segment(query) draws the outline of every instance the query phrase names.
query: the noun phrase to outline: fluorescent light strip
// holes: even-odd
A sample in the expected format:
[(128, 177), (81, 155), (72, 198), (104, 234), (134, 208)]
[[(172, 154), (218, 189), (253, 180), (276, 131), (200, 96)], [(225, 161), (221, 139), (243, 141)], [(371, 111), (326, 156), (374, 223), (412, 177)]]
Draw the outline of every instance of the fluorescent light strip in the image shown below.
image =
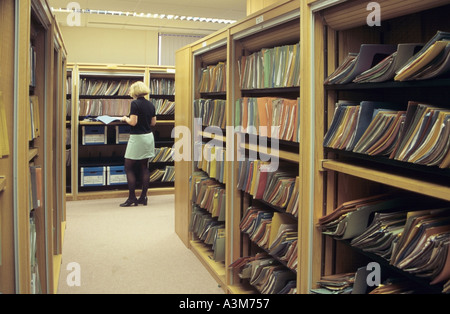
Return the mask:
[(235, 20), (222, 19), (212, 18), (198, 17), (186, 16), (182, 16), (170, 14), (158, 14), (130, 12), (113, 11), (101, 10), (79, 9), (72, 9), (74, 10), (63, 8), (55, 8), (51, 7), (52, 12), (69, 13), (92, 14), (102, 15), (123, 16), (129, 16), (145, 18), (155, 18), (173, 20), (184, 20), (197, 22), (208, 23), (231, 24), (235, 23), (237, 21)]

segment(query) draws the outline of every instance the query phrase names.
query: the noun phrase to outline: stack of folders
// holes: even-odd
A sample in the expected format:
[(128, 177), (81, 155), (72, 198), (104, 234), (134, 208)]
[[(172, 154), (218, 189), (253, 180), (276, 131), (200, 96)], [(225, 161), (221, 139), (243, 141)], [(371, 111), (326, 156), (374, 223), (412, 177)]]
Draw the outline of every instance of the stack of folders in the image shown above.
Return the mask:
[(201, 93), (224, 92), (226, 91), (226, 62), (220, 62), (215, 65), (210, 65), (200, 70), (200, 78), (198, 86), (198, 91)]
[(208, 174), (210, 178), (213, 178), (222, 183), (226, 183), (226, 178), (225, 174), (227, 170), (226, 153), (226, 148), (216, 146), (211, 143), (204, 144), (204, 143), (199, 142), (194, 145), (200, 150), (201, 148), (202, 156), (204, 156), (197, 161), (197, 168), (203, 170)]
[(175, 80), (173, 79), (151, 79), (150, 84), (150, 95), (175, 95)]
[(161, 178), (161, 182), (174, 182), (175, 174), (175, 167), (173, 166), (166, 166), (165, 168), (163, 177)]
[(269, 244), (269, 240), (271, 228), (272, 218), (274, 213), (270, 210), (266, 210), (255, 207), (249, 207), (246, 211), (240, 223), (240, 230), (248, 235), (250, 239), (260, 247), (266, 249), (268, 248)]
[(152, 182), (156, 182), (160, 180), (164, 176), (165, 170), (161, 169), (155, 169), (150, 173), (150, 177), (149, 181)]
[(291, 99), (267, 97), (255, 98), (249, 98), (245, 97), (236, 101), (235, 106), (235, 126), (240, 127), (240, 132), (248, 134), (252, 134), (271, 138), (275, 138), (286, 141), (299, 142), (299, 132), (300, 114), (299, 99)]
[(396, 75), (396, 72), (401, 69), (404, 64), (424, 46), (421, 44), (415, 43), (405, 44), (398, 44), (396, 51), (368, 70), (363, 72), (356, 77), (352, 82), (359, 83), (375, 83), (388, 81), (392, 81)]
[(450, 109), (441, 108), (426, 104), (410, 101), (406, 109), (400, 105), (380, 102), (366, 101), (359, 103), (353, 103), (341, 101), (337, 105), (332, 123), (324, 139), (324, 147), (350, 151), (373, 156), (386, 156), (391, 159), (428, 166), (438, 166), (442, 168), (450, 168)]
[(37, 96), (30, 96), (29, 101), (30, 99), (29, 108), (29, 125), (29, 139), (30, 141), (35, 139), (39, 137), (40, 135), (40, 118), (39, 111), (40, 113), (39, 104), (39, 100)]
[(85, 78), (80, 80), (80, 95), (101, 96), (114, 96), (118, 95), (122, 96), (124, 95), (128, 95), (129, 87), (136, 81), (126, 80), (115, 81), (111, 80), (103, 80), (87, 79)]
[(149, 162), (153, 163), (160, 162), (169, 162), (173, 161), (173, 148), (171, 147), (163, 147), (159, 148), (155, 148), (155, 155), (154, 157), (149, 159)]
[(166, 99), (150, 99), (150, 100), (154, 106), (155, 107), (156, 115), (170, 115), (174, 114), (175, 110), (175, 102), (170, 101)]
[(397, 74), (394, 79), (397, 81), (418, 80), (430, 79), (448, 74), (450, 70), (450, 33), (441, 31), (438, 31), (423, 47), (420, 51), (412, 56), (397, 72)]
[(276, 212), (273, 217), (270, 235), (268, 251), (270, 255), (275, 257), (285, 263), (288, 268), (295, 271), (297, 267), (298, 257), (297, 250), (298, 252), (298, 233), (297, 229), (298, 223), (289, 217), (281, 213)]
[(211, 214), (200, 208), (195, 205), (192, 212), (191, 220), (189, 228), (190, 232), (194, 233), (198, 239), (208, 245), (212, 246), (211, 248), (213, 252), (211, 258), (217, 262), (223, 262), (225, 259), (225, 224), (212, 217)]
[(432, 284), (450, 281), (450, 211), (448, 207), (441, 209), (432, 209), (412, 212), (408, 212), (406, 221), (404, 228), (392, 253), (391, 264), (395, 266), (419, 277), (430, 279)]
[(356, 273), (341, 273), (332, 275), (324, 276), (317, 283), (318, 287), (311, 290), (312, 293), (317, 294), (412, 294), (421, 291), (420, 287), (407, 279), (399, 277), (389, 277), (372, 290), (367, 284), (367, 279), (370, 273), (366, 266), (357, 269)]
[(202, 119), (202, 126), (216, 126), (220, 128), (225, 129), (226, 125), (226, 113), (225, 115), (226, 102), (225, 100), (213, 99), (195, 99), (194, 102), (194, 117)]
[(319, 224), (325, 234), (341, 239), (351, 240), (351, 245), (364, 251), (379, 255), (389, 261), (391, 265), (417, 276), (430, 280), (431, 284), (444, 283), (450, 280), (450, 208), (446, 208), (449, 205), (436, 200), (427, 200), (423, 198), (405, 195), (397, 195), (384, 194), (351, 201), (341, 204), (335, 211), (320, 219)]
[(248, 56), (243, 56), (238, 60), (238, 64), (240, 83), (241, 89), (251, 89), (274, 88), (299, 86), (300, 80), (300, 53), (299, 44), (295, 44), (263, 49)]
[[(286, 209), (290, 202), (295, 202), (295, 199), (292, 197), (296, 181), (296, 176), (293, 170), (281, 165), (277, 171), (269, 171), (270, 163), (257, 160), (245, 160), (239, 162), (239, 179), (237, 188), (253, 196), (254, 199), (262, 200), (278, 208)], [(293, 209), (293, 205), (289, 206)]]
[(358, 53), (353, 52), (348, 54), (335, 71), (325, 80), (324, 84), (346, 84), (351, 82), (360, 83), (374, 83), (390, 81), (401, 81), (422, 80), (445, 77), (450, 73), (450, 33), (441, 31), (438, 31), (425, 45), (417, 43), (401, 43), (396, 46), (375, 44), (362, 44)]
[(100, 116), (102, 115), (117, 116), (129, 115), (131, 101), (128, 99), (79, 99), (79, 116)]
[(226, 199), (225, 190), (222, 184), (213, 179), (209, 178), (206, 173), (199, 171), (195, 171), (191, 177), (190, 183), (191, 187), (191, 198), (192, 202), (201, 208), (207, 210), (213, 217), (218, 219), (218, 221), (225, 221), (225, 215)]
[(166, 166), (165, 169), (157, 169), (153, 170), (150, 174), (150, 182), (155, 182), (159, 181), (164, 182), (174, 182), (175, 168), (174, 166)]
[(298, 216), (299, 203), (300, 199), (299, 200), (300, 194), (299, 195), (300, 183), (300, 177), (296, 177), (295, 181), (294, 188), (290, 197), (287, 208), (286, 207), (286, 212), (297, 218)]
[(260, 253), (255, 256), (240, 258), (230, 265), (230, 268), (236, 269), (239, 273), (240, 278), (246, 279), (259, 291), (264, 294), (296, 294), (296, 274), (278, 263), (280, 262), (265, 253)]
[(353, 289), (353, 285), (355, 280), (355, 273), (342, 273), (338, 274), (330, 275), (326, 276), (322, 276), (320, 280), (317, 282), (318, 288), (310, 290), (316, 294), (351, 294)]
[(350, 83), (361, 74), (385, 59), (396, 51), (396, 45), (374, 44), (362, 44), (359, 53), (349, 53), (340, 66), (330, 75), (326, 79), (324, 83), (328, 85), (333, 84), (345, 84)]
[(240, 230), (248, 235), (250, 239), (260, 247), (267, 251), (272, 256), (286, 264), (288, 268), (295, 270), (297, 265), (297, 240), (298, 236), (297, 227), (297, 223), (285, 215), (253, 206), (248, 208), (240, 223)]
[(420, 288), (411, 283), (410, 281), (402, 279), (394, 278), (395, 279), (390, 279), (385, 282), (370, 292), (369, 294), (384, 294), (382, 295), (393, 294), (397, 295), (400, 294), (413, 294), (417, 292)]
[(389, 194), (381, 194), (365, 198), (349, 201), (342, 204), (329, 214), (319, 219), (319, 226), (324, 234), (332, 236), (337, 239), (344, 240), (352, 239), (365, 231), (369, 223), (372, 212), (394, 209), (404, 205), (404, 202), (411, 202), (412, 199), (405, 197), (394, 197)]

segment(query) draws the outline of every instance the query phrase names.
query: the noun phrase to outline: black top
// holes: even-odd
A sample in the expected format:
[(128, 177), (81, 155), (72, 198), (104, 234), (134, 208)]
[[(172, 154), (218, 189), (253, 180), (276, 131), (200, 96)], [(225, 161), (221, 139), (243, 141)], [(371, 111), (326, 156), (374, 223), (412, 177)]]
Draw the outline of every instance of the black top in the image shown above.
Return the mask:
[(153, 104), (148, 100), (143, 97), (139, 97), (138, 99), (132, 101), (130, 109), (130, 115), (134, 115), (138, 116), (138, 121), (136, 125), (131, 127), (130, 134), (146, 134), (152, 132), (151, 125), (151, 121), (155, 114), (155, 108)]

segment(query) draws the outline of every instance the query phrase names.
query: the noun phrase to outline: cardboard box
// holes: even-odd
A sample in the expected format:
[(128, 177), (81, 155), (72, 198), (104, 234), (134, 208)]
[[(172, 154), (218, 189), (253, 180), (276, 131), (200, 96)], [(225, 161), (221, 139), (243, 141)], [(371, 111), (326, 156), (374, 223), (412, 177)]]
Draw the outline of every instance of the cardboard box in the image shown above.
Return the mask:
[(81, 167), (81, 177), (80, 184), (82, 187), (93, 186), (105, 186), (106, 184), (106, 167)]

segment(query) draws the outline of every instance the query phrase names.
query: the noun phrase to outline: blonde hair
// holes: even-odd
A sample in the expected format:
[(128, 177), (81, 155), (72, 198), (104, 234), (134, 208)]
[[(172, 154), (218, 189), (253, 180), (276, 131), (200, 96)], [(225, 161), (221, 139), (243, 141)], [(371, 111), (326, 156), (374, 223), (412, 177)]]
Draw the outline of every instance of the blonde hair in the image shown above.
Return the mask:
[(129, 89), (129, 96), (134, 97), (132, 98), (144, 97), (150, 93), (150, 91), (149, 87), (145, 85), (142, 81), (139, 81), (132, 84)]

